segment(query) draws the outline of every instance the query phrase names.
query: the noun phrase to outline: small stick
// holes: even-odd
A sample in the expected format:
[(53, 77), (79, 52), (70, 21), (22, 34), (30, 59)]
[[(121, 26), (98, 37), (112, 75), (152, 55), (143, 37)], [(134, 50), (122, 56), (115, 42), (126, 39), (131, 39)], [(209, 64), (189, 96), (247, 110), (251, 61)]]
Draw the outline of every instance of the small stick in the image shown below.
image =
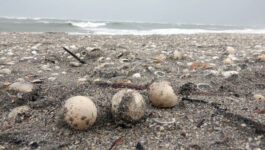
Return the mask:
[(143, 90), (147, 89), (147, 85), (139, 85), (128, 83), (113, 83), (101, 81), (97, 81), (96, 84), (102, 86), (110, 87), (115, 88), (126, 88), (139, 90)]
[(123, 142), (123, 141), (122, 137), (118, 139), (113, 142), (113, 144), (112, 144), (110, 149), (108, 150), (112, 150), (116, 144), (118, 144), (122, 142)]
[(183, 101), (186, 101), (198, 103), (208, 104), (208, 102), (203, 100), (195, 99), (186, 98), (182, 98)]
[(257, 113), (260, 114), (265, 114), (265, 109), (261, 110)]
[(69, 50), (67, 48), (63, 47), (63, 49), (67, 52), (77, 60), (81, 63), (84, 64), (85, 64), (85, 61), (82, 60)]
[(136, 146), (136, 150), (145, 150), (141, 143), (139, 141)]
[(202, 119), (197, 125), (198, 129), (199, 128), (204, 124), (205, 119)]

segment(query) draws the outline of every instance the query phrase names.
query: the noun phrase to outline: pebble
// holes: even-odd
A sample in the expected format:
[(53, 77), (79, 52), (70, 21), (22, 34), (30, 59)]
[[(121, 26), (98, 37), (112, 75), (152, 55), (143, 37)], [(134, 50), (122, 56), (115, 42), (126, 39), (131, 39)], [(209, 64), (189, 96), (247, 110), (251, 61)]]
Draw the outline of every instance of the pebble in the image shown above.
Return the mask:
[(140, 73), (136, 73), (131, 76), (134, 78), (141, 78), (141, 74)]
[(49, 77), (48, 80), (51, 81), (55, 81), (57, 79), (54, 77)]
[(11, 74), (12, 71), (9, 69), (1, 69), (0, 72), (0, 74)]
[(240, 73), (237, 71), (224, 71), (226, 72), (222, 72), (222, 75), (226, 78), (228, 78), (234, 75), (238, 75)]
[(229, 56), (228, 54), (228, 58), (229, 58), (233, 61), (238, 60), (236, 56), (235, 58), (235, 55), (230, 54)]
[(100, 57), (96, 60), (99, 62), (101, 62), (106, 58), (104, 57)]
[(15, 54), (12, 52), (8, 52), (7, 55), (12, 56)]
[(14, 61), (9, 62), (5, 63), (8, 65), (13, 65), (17, 63)]
[(74, 54), (78, 57), (80, 57), (82, 55), (79, 53)]
[(182, 53), (180, 52), (181, 51), (175, 50), (173, 55), (174, 59), (181, 60), (182, 58)]
[(218, 74), (220, 73), (216, 70), (207, 70), (208, 74), (216, 76), (220, 75)]
[(56, 73), (51, 73), (51, 76), (58, 76), (60, 74), (58, 73), (54, 72)]
[(150, 45), (150, 47), (154, 48), (158, 47), (154, 44)]
[(29, 113), (31, 109), (30, 108), (29, 106), (20, 106), (18, 107), (17, 107), (11, 110), (12, 111), (8, 114), (8, 118), (12, 120), (15, 120), (18, 115), (21, 114), (25, 114)]
[(78, 62), (70, 62), (70, 65), (73, 67), (80, 67), (82, 64)]
[(32, 83), (36, 83), (34, 84), (43, 83), (43, 80), (41, 79), (35, 79), (30, 82)]
[(76, 49), (78, 48), (74, 45), (71, 45), (70, 48), (75, 50)]
[(74, 57), (70, 55), (71, 56), (66, 57), (69, 59), (72, 59)]
[(37, 48), (43, 44), (41, 43), (37, 43), (37, 44), (31, 47), (31, 49), (39, 49)]
[(226, 51), (230, 54), (235, 54), (235, 49), (234, 48), (229, 46), (229, 47), (226, 48)]
[(265, 103), (265, 97), (263, 95), (259, 94), (255, 94), (253, 97), (257, 100), (264, 101)]
[(123, 63), (130, 62), (130, 60), (125, 58), (123, 58), (119, 60), (121, 61), (119, 62)]
[(47, 65), (43, 65), (42, 64), (41, 69), (47, 71), (51, 71), (53, 69), (49, 68), (51, 66)]
[(78, 78), (77, 81), (79, 82), (83, 82), (87, 81), (87, 77), (82, 77), (84, 78)]
[(185, 68), (187, 69), (183, 69), (182, 72), (184, 73), (188, 73), (189, 71), (189, 69)]
[(240, 125), (243, 127), (245, 127), (248, 126), (244, 123)]
[(32, 54), (37, 55), (38, 53), (38, 52), (34, 50), (35, 51), (31, 51)]
[(58, 70), (62, 67), (59, 66), (55, 66), (55, 69)]
[(254, 45), (256, 46), (253, 48), (259, 49), (263, 47), (260, 45)]
[(28, 57), (23, 57), (19, 60), (21, 61), (33, 59), (35, 57), (30, 56)]
[(16, 82), (14, 83), (9, 86), (9, 90), (13, 90), (19, 92), (27, 93), (32, 92), (32, 91), (34, 87), (32, 83), (26, 82)]
[(228, 65), (232, 65), (233, 64), (233, 60), (230, 58), (225, 58), (223, 61), (224, 64)]
[(149, 66), (148, 65), (147, 70), (151, 72), (155, 72), (155, 68), (151, 66)]
[(213, 56), (212, 59), (216, 59), (215, 60), (220, 58), (217, 56)]
[(211, 63), (207, 64), (209, 63), (206, 63), (198, 61), (195, 61), (191, 63), (191, 66), (190, 63), (187, 63), (187, 65), (195, 69), (207, 69), (215, 67), (216, 65)]
[(162, 55), (158, 56), (153, 58), (153, 62), (158, 63), (160, 63), (166, 59), (166, 56)]

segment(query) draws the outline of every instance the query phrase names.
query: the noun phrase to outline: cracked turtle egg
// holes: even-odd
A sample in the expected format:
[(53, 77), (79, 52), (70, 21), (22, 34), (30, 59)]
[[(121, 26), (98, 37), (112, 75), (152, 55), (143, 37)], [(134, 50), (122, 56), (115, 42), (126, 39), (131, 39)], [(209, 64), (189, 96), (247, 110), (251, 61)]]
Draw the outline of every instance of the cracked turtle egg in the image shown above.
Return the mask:
[(90, 98), (85, 96), (75, 96), (66, 100), (66, 101), (63, 107), (63, 118), (67, 123), (68, 125), (74, 129), (79, 130), (83, 130), (88, 128), (92, 126), (96, 120), (97, 114), (97, 110), (96, 106)]
[(120, 121), (120, 120), (128, 122), (135, 122), (140, 120), (145, 114), (146, 103), (145, 103), (144, 99), (140, 93), (134, 90), (128, 89), (125, 89), (121, 90), (114, 95), (111, 102), (111, 110), (112, 114), (115, 119), (115, 121)]
[(165, 81), (157, 81), (159, 82), (155, 82), (150, 85), (148, 95), (149, 95), (149, 99), (154, 106), (159, 107), (164, 107), (164, 108), (168, 107), (172, 107), (176, 105), (178, 101), (178, 98), (173, 89), (170, 83), (171, 82)]

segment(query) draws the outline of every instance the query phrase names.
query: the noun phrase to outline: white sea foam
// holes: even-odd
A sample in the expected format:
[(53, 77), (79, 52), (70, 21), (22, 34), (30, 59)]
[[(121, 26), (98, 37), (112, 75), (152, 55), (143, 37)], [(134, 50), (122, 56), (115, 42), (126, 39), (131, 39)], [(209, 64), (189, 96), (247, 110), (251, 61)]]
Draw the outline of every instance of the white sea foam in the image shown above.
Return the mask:
[(1, 16), (0, 18), (10, 19), (23, 20), (40, 20), (44, 18), (34, 17), (19, 17), (5, 16)]
[(107, 24), (105, 23), (101, 23), (87, 22), (69, 22), (74, 26), (76, 26), (82, 28), (95, 28), (99, 27), (104, 26)]

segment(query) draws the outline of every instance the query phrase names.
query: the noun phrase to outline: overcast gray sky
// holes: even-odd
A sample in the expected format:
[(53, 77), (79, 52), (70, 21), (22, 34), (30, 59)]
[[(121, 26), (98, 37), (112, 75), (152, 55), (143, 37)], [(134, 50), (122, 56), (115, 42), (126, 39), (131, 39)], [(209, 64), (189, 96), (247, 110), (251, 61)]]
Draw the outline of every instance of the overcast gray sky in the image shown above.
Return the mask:
[(265, 26), (265, 0), (0, 0), (0, 16), (32, 17), (41, 17), (64, 18), (86, 19), (97, 20), (136, 21), (159, 22), (190, 23), (219, 24), (242, 25), (250, 25)]

